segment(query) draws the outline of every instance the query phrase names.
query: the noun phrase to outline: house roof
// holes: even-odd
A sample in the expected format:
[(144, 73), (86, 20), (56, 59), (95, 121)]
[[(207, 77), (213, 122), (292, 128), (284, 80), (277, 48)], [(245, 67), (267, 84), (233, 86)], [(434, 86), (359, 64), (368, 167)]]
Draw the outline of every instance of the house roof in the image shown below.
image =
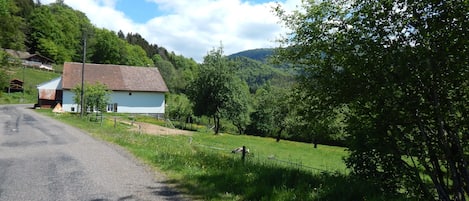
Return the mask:
[[(93, 84), (98, 82), (106, 85), (108, 89), (115, 91), (131, 91), (154, 92), (168, 92), (168, 89), (158, 69), (153, 67), (137, 67), (106, 64), (89, 64), (85, 64), (84, 79), (86, 83)], [(82, 67), (82, 63), (67, 62), (64, 63), (62, 87), (64, 89), (73, 89), (76, 85), (81, 84)]]
[(2, 49), (11, 56), (20, 59), (27, 60), (31, 60), (35, 58), (46, 61), (50, 63), (54, 63), (54, 60), (53, 60), (38, 53), (34, 54), (30, 54), (29, 52), (15, 50), (9, 49)]
[(21, 59), (28, 59), (31, 55), (31, 54), (27, 52), (14, 50), (10, 49), (4, 49), (4, 51), (13, 57)]
[(51, 63), (55, 63), (55, 61), (51, 59), (40, 54), (36, 53), (37, 54), (31, 54), (27, 60), (38, 60), (45, 61)]

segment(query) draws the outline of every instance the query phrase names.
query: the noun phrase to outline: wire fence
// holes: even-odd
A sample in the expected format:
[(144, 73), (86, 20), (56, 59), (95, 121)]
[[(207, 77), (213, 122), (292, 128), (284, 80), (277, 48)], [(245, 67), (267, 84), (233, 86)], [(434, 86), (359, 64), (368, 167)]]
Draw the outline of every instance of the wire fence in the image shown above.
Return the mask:
[[(284, 167), (299, 169), (305, 170), (317, 173), (334, 173), (339, 172), (339, 170), (335, 169), (329, 169), (314, 167), (306, 165), (305, 165), (301, 162), (297, 162), (290, 160), (278, 158), (276, 156), (272, 155), (261, 155), (254, 152), (249, 152), (246, 156), (252, 161), (256, 161), (261, 163), (264, 162), (268, 162), (272, 164), (280, 165)], [(232, 149), (224, 147), (209, 145), (207, 145), (199, 143), (193, 143), (190, 145), (197, 147), (201, 147), (211, 151), (220, 153), (221, 152), (226, 154), (227, 153), (233, 153), (235, 149)], [(342, 173), (347, 174), (348, 174), (348, 170), (344, 169), (344, 172), (340, 171)], [(191, 143), (191, 137), (189, 137), (189, 143)], [(240, 157), (243, 157), (241, 152), (240, 151), (241, 155)], [(235, 152), (235, 154), (237, 153), (239, 152)]]
[[(299, 169), (309, 171), (316, 173), (335, 173), (339, 172), (344, 174), (348, 174), (348, 169), (341, 170), (330, 168), (322, 168), (306, 165), (299, 161), (294, 161), (282, 158), (279, 158), (273, 155), (263, 155), (255, 152), (254, 148), (250, 150), (254, 152), (247, 152), (245, 157), (242, 152), (234, 152), (233, 148), (229, 148), (219, 145), (215, 146), (213, 145), (203, 144), (199, 142), (194, 142), (193, 137), (189, 135), (187, 142), (189, 145), (202, 148), (207, 151), (215, 152), (218, 154), (225, 154), (234, 153), (233, 157), (240, 155), (242, 155), (238, 157), (242, 158), (246, 157), (251, 161), (255, 161), (259, 163), (267, 163), (284, 167), (291, 168)], [(123, 125), (129, 128), (133, 127), (137, 129), (134, 130), (135, 133), (140, 134), (145, 133), (141, 128), (140, 124), (133, 119), (125, 118), (117, 116), (109, 117), (101, 118), (101, 124), (106, 119), (114, 123), (114, 128), (120, 125)], [(180, 142), (166, 135), (161, 135), (157, 137), (159, 137), (176, 142)], [(166, 127), (175, 128), (173, 124), (169, 121), (165, 122)]]

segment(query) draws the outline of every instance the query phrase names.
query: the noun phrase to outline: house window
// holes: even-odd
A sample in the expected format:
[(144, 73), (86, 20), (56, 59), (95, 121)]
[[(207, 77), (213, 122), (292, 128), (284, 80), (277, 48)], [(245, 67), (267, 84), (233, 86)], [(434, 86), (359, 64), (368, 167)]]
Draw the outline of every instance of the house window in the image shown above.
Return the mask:
[(108, 104), (107, 107), (107, 112), (117, 112), (117, 108), (118, 104), (116, 103), (112, 103), (114, 104)]

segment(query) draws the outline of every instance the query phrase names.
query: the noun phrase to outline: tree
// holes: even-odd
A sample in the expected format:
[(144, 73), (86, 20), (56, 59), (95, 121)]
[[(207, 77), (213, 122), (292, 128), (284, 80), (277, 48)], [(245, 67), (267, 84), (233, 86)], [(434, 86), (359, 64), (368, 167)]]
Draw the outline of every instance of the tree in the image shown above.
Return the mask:
[(194, 103), (194, 114), (198, 116), (205, 115), (213, 117), (215, 128), (215, 134), (218, 134), (220, 130), (220, 118), (233, 118), (242, 127), (242, 117), (237, 115), (245, 115), (249, 110), (247, 102), (247, 96), (245, 92), (246, 88), (230, 69), (234, 64), (229, 62), (227, 58), (223, 54), (223, 49), (220, 47), (209, 52), (204, 58), (204, 62), (200, 67), (200, 71), (197, 78), (190, 83), (188, 91), (189, 99)]
[(0, 47), (5, 48), (19, 50), (24, 50), (25, 48), (24, 41), (25, 43), (25, 34), (22, 32), (25, 27), (24, 19), (16, 15), (22, 10), (18, 7), (13, 0), (0, 0)]
[(192, 81), (193, 81), (198, 70), (198, 64), (192, 59), (185, 58), (184, 56), (180, 55), (176, 55), (174, 53), (170, 54), (168, 59), (173, 65), (176, 70), (175, 76), (172, 78), (173, 84), (173, 88), (174, 92), (186, 93), (185, 92), (188, 84)]
[[(84, 94), (84, 107), (82, 107), (87, 109), (85, 110), (94, 111), (102, 111), (100, 112), (106, 111), (106, 107), (110, 100), (110, 92), (107, 88), (106, 85), (99, 83), (95, 83), (94, 85), (88, 84), (90, 83), (85, 83)], [(72, 90), (74, 93), (74, 102), (78, 105), (82, 104), (81, 103), (81, 87), (82, 86), (78, 85)]]
[(91, 60), (93, 63), (106, 64), (120, 64), (122, 59), (120, 52), (125, 48), (124, 41), (118, 38), (115, 33), (106, 29), (101, 29), (95, 28), (95, 35), (93, 39), (95, 43), (93, 49), (96, 52), (91, 56)]
[(178, 77), (176, 69), (174, 67), (171, 62), (162, 59), (161, 56), (156, 54), (157, 55), (154, 55), (152, 59), (155, 65), (159, 70), (161, 74), (164, 79), (166, 84), (168, 87), (169, 91), (174, 92), (176, 92), (175, 88), (177, 84), (177, 77)]
[(348, 111), (346, 105), (329, 110), (324, 110), (324, 101), (320, 99), (315, 95), (302, 89), (301, 85), (292, 88), (290, 100), (288, 102), (290, 106), (288, 115), (285, 120), (287, 125), (287, 133), (291, 133), (291, 139), (299, 141), (309, 142), (314, 144), (314, 149), (319, 144), (340, 145), (344, 145), (347, 134), (344, 129), (345, 128), (344, 119)]
[(105, 29), (95, 29), (95, 35), (93, 39), (94, 43), (92, 47), (94, 52), (91, 57), (91, 61), (95, 63), (106, 64), (130, 65), (135, 66), (154, 66), (153, 61), (147, 57), (145, 52), (140, 46), (136, 45), (132, 45), (128, 43), (124, 40), (119, 38), (114, 31), (112, 31)]
[(45, 5), (37, 7), (29, 17), (28, 21), (30, 28), (30, 32), (28, 36), (28, 44), (30, 51), (34, 53), (38, 52), (45, 56), (55, 60), (56, 63), (62, 63), (65, 61), (81, 61), (82, 54), (82, 49), (83, 27), (90, 27), (92, 26), (85, 14), (79, 11), (76, 11), (64, 4), (54, 3), (50, 5)]
[(23, 18), (27, 18), (33, 11), (35, 7), (33, 0), (14, 0), (16, 5), (16, 6), (20, 8), (20, 11), (18, 13), (19, 16)]
[[(411, 1), (338, 1), (326, 0), (319, 3), (304, 1), (301, 11), (287, 13), (277, 7), (277, 13), (283, 22), (292, 32), (284, 38), (282, 47), (279, 51), (279, 59), (295, 64), (302, 69), (301, 84), (306, 93), (312, 94), (323, 103), (319, 109), (329, 112), (345, 105), (349, 108), (345, 124), (346, 132), (350, 135), (348, 147), (351, 153), (346, 162), (356, 175), (374, 182), (387, 191), (396, 192), (404, 190), (407, 195), (426, 200), (466, 200), (469, 195), (469, 154), (469, 122), (467, 118), (469, 111), (467, 99), (469, 95), (468, 67), (469, 59), (469, 20), (467, 16), (469, 9), (467, 2), (452, 0), (431, 1), (427, 0)], [(429, 177), (432, 182), (429, 186), (425, 177)]]
[(186, 95), (182, 94), (169, 94), (167, 97), (167, 103), (168, 103), (166, 107), (166, 114), (168, 118), (173, 119), (180, 121), (185, 121), (193, 115), (192, 109), (192, 105)]
[(232, 79), (230, 83), (224, 83), (228, 85), (228, 90), (226, 96), (228, 101), (224, 103), (224, 108), (222, 108), (222, 116), (230, 120), (235, 126), (238, 130), (238, 134), (244, 134), (247, 126), (250, 121), (250, 103), (249, 105), (250, 99), (249, 88), (246, 82), (243, 81), (239, 78), (233, 75), (232, 74)]
[[(8, 72), (10, 65), (9, 57), (7, 53), (5, 51), (1, 50), (0, 51), (0, 90), (3, 91), (9, 84), (9, 76)], [(1, 91), (0, 94), (1, 96)]]
[(117, 34), (119, 38), (125, 40), (125, 36), (122, 30), (119, 30)]
[(269, 82), (257, 90), (254, 96), (255, 101), (254, 108), (254, 112), (251, 113), (251, 123), (248, 128), (250, 133), (262, 136), (266, 136), (273, 137), (277, 138), (277, 141), (280, 141), (281, 136), (287, 125), (286, 122), (286, 118), (288, 115), (290, 108), (288, 88), (283, 88), (272, 86)]

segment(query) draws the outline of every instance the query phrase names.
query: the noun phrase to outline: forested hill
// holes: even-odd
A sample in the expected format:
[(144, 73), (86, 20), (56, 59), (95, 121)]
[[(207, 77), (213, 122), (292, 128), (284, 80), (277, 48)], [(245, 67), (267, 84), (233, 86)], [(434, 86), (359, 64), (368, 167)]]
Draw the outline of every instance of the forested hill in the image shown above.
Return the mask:
[[(246, 56), (235, 56), (231, 55), (227, 57), (237, 62), (238, 66), (237, 70), (237, 74), (241, 79), (245, 80), (249, 87), (251, 92), (254, 93), (258, 88), (262, 86), (268, 82), (275, 86), (284, 87), (294, 82), (294, 74), (281, 68), (277, 68), (271, 65), (266, 62), (262, 62), (261, 56), (259, 58), (260, 60), (250, 58)], [(249, 50), (245, 52), (250, 52)]]
[[(259, 62), (263, 65), (268, 65), (268, 69), (263, 69), (268, 71), (263, 73), (265, 73), (273, 71), (272, 73), (277, 74), (275, 73), (280, 72), (288, 77), (290, 77), (283, 81), (285, 81), (290, 82), (293, 75), (297, 75), (297, 71), (289, 65), (287, 64), (274, 64), (271, 59), (270, 57), (275, 54), (275, 49), (273, 48), (258, 48), (260, 49), (255, 49), (247, 50), (232, 54), (228, 56), (228, 57), (232, 59), (236, 59), (240, 60), (244, 62), (253, 63)], [(257, 65), (252, 66), (255, 68)]]
[(259, 48), (261, 49), (256, 49), (242, 51), (228, 56), (231, 58), (242, 57), (244, 57), (248, 58), (262, 62), (267, 62), (267, 59), (274, 53), (274, 49), (270, 48)]

